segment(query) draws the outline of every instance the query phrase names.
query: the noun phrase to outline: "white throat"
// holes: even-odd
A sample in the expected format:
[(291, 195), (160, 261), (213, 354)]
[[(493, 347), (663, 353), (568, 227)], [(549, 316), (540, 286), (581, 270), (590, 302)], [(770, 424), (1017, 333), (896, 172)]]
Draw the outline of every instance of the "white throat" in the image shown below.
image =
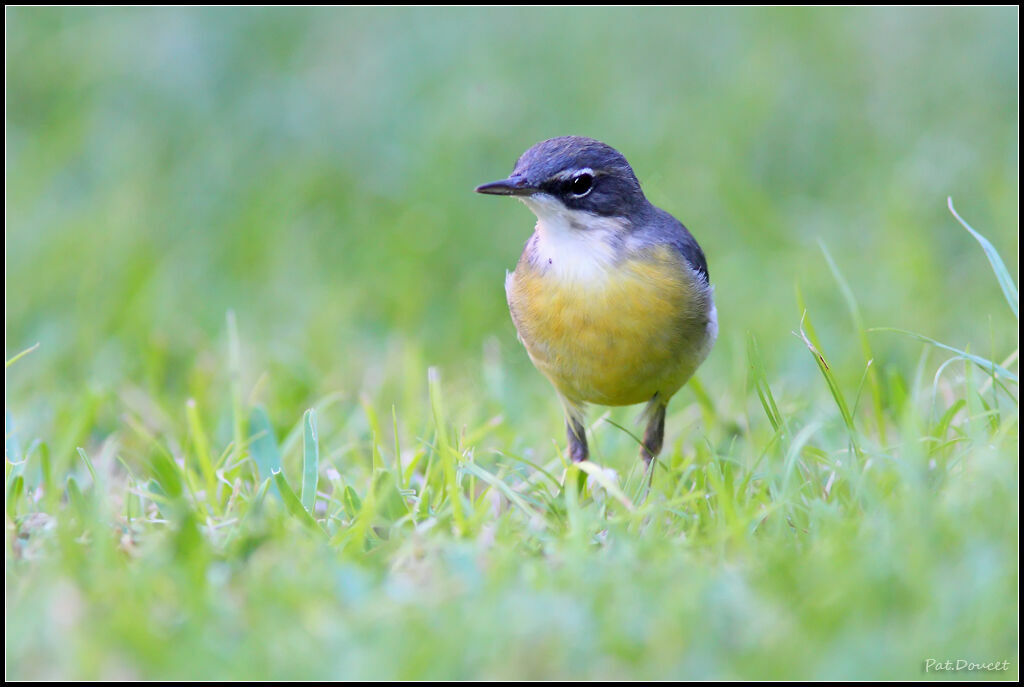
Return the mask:
[(539, 267), (558, 280), (585, 283), (602, 282), (618, 256), (616, 246), (627, 222), (622, 218), (608, 218), (583, 211), (568, 209), (558, 199), (546, 194), (537, 194), (521, 199), (538, 218), (534, 258)]

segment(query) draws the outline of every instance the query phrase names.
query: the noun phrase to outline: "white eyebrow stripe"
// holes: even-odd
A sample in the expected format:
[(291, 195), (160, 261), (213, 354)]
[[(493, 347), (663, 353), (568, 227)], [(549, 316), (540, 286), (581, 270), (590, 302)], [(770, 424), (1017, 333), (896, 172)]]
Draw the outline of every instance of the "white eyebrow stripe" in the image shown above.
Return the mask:
[(591, 168), (579, 168), (581, 169), (567, 170), (559, 173), (550, 178), (552, 179), (567, 180), (582, 174), (590, 174), (592, 177), (596, 175)]

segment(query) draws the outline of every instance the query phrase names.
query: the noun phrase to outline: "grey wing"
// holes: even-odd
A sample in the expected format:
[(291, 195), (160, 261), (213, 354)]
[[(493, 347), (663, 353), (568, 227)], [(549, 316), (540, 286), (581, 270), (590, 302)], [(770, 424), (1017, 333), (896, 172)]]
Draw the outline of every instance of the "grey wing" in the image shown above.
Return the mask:
[(659, 208), (654, 208), (656, 212), (656, 227), (657, 238), (661, 241), (672, 246), (703, 279), (710, 286), (710, 278), (705, 255), (694, 237), (682, 223), (669, 213)]

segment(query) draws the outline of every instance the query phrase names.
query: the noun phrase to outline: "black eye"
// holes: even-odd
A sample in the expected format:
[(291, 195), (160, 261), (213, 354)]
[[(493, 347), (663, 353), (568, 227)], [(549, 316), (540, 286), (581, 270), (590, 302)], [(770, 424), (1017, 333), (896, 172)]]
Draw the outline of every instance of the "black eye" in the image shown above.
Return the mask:
[(569, 185), (569, 190), (575, 195), (582, 196), (589, 192), (593, 185), (593, 175), (586, 173), (582, 173), (573, 178)]

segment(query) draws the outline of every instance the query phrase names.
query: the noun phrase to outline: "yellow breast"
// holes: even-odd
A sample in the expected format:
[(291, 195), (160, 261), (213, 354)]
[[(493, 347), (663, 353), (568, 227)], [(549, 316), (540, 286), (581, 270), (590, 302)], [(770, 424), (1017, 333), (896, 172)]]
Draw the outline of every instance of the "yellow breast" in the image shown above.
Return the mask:
[(519, 334), (537, 368), (546, 375), (565, 398), (574, 403), (588, 402), (604, 405), (626, 405), (649, 401), (657, 392), (667, 401), (689, 378), (707, 353), (714, 336), (710, 326), (712, 306), (710, 289), (672, 248), (654, 245), (604, 268), (599, 279), (570, 280), (524, 256), (506, 284), (509, 306)]

